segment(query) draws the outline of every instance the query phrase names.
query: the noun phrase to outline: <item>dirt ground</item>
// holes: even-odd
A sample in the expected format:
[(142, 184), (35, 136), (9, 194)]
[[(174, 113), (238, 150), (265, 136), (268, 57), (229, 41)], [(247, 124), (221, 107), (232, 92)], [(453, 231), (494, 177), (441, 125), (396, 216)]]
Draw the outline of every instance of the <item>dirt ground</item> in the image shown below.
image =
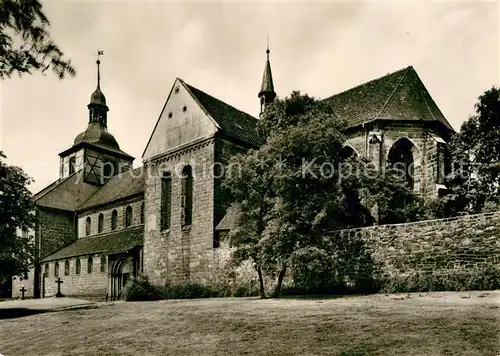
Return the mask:
[(237, 298), (126, 303), (122, 302), (102, 304), (96, 309), (64, 311), (33, 315), (14, 319), (0, 320), (0, 353), (7, 356), (18, 355), (238, 355), (456, 355), (500, 356), (500, 291), (493, 292), (429, 293), (402, 295), (379, 295), (316, 299), (274, 299), (266, 300)]

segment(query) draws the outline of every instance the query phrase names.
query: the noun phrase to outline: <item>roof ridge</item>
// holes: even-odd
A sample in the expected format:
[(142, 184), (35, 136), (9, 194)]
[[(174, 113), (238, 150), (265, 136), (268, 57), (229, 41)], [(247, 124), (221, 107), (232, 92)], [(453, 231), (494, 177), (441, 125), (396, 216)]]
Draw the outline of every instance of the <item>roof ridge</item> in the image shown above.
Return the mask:
[(388, 73), (384, 75), (368, 81), (362, 83), (350, 88), (344, 90), (335, 94), (329, 96), (321, 100), (327, 100), (329, 99), (340, 95), (356, 89), (367, 85), (369, 84), (380, 80), (404, 71), (410, 69), (408, 68), (412, 68), (411, 64), (410, 66), (405, 67), (400, 69), (393, 72)]
[(194, 89), (200, 92), (205, 95), (210, 97), (232, 108), (237, 111), (246, 115), (257, 121), (258, 119), (247, 113), (216, 97), (212, 95), (185, 82), (181, 80), (183, 83), (191, 89)]
[(412, 67), (413, 66), (408, 66), (410, 67), (405, 68), (405, 72), (390, 95), (379, 113), (374, 119), (379, 119), (385, 111), (387, 109), (388, 105), (394, 97), (397, 91), (400, 89), (401, 85)]

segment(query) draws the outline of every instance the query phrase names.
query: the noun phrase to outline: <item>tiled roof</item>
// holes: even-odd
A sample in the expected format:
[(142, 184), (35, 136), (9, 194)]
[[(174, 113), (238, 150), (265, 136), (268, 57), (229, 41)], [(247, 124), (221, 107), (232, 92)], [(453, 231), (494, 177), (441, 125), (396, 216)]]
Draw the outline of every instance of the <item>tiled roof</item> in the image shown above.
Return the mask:
[(215, 229), (218, 231), (228, 231), (233, 229), (237, 227), (240, 219), (241, 217), (241, 210), (235, 203), (228, 208), (224, 217), (216, 227)]
[(48, 255), (42, 259), (42, 262), (67, 258), (71, 257), (87, 255), (100, 253), (108, 255), (129, 251), (132, 247), (143, 245), (143, 234), (144, 228), (142, 224), (141, 226), (126, 229), (115, 232), (88, 237), (84, 237), (77, 240), (69, 245), (58, 250)]
[(413, 66), (405, 68), (360, 85), (325, 99), (333, 104), (335, 112), (341, 117), (346, 119), (350, 127), (357, 126), (364, 123), (376, 120), (408, 120), (439, 121), (449, 129), (453, 129), (439, 109), (423, 84)]
[(88, 199), (84, 203), (79, 206), (78, 210), (82, 210), (101, 205), (142, 193), (144, 192), (145, 174), (143, 166), (127, 171), (113, 177), (107, 182)]
[(257, 119), (250, 115), (239, 110), (204, 92), (196, 88), (189, 85), (181, 80), (181, 81), (187, 88), (199, 103), (217, 123), (221, 128), (224, 133), (230, 137), (243, 141), (252, 145), (258, 146), (262, 143), (259, 139), (256, 129)]
[(54, 182), (33, 196), (37, 206), (41, 206), (70, 211), (76, 211), (78, 207), (97, 191), (100, 187), (83, 182), (83, 178), (81, 176), (84, 170), (80, 170), (65, 178)]

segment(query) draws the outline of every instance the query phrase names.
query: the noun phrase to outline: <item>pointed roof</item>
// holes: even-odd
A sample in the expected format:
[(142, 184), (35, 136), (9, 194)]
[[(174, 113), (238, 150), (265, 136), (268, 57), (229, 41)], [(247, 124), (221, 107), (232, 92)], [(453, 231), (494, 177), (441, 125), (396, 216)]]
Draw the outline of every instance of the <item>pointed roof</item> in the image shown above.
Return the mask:
[(335, 111), (340, 117), (346, 118), (350, 127), (377, 120), (438, 121), (448, 129), (454, 130), (437, 106), (412, 66), (405, 68), (360, 85), (325, 99), (324, 100), (332, 103)]
[(220, 231), (229, 231), (235, 229), (238, 225), (241, 218), (242, 213), (239, 205), (237, 204), (232, 204), (227, 210), (225, 215), (223, 218), (216, 227), (215, 230)]
[(258, 147), (262, 143), (260, 140), (256, 129), (257, 119), (246, 113), (237, 109), (230, 105), (184, 82), (183, 80), (178, 78), (179, 81), (183, 84), (198, 103), (219, 126), (223, 133), (224, 133), (230, 137)]
[(274, 93), (274, 87), (271, 69), (269, 57), (270, 50), (267, 47), (266, 53), (267, 57), (264, 70), (261, 86), (260, 93), (259, 91), (258, 97), (262, 96), (265, 93)]
[(89, 105), (94, 104), (106, 106), (106, 99), (104, 95), (100, 89), (100, 60), (96, 60), (97, 68), (97, 86), (96, 90), (92, 93), (90, 103)]

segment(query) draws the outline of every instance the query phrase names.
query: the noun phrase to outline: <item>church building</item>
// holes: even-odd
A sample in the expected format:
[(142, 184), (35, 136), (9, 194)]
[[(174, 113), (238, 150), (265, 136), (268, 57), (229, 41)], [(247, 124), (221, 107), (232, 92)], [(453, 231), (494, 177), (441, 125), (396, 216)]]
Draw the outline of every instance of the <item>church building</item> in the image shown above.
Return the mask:
[[(19, 288), (26, 287), (28, 297), (49, 297), (55, 295), (59, 284), (62, 295), (99, 300), (119, 298), (123, 286), (132, 276), (145, 275), (155, 284), (191, 282), (210, 283), (217, 263), (217, 251), (222, 249), (220, 238), (234, 223), (234, 213), (222, 187), (222, 169), (233, 155), (258, 147), (261, 142), (256, 131), (257, 119), (176, 78), (142, 155), (142, 166), (133, 170), (134, 157), (121, 150), (117, 140), (108, 130), (108, 107), (100, 86), (100, 64), (97, 60), (97, 89), (92, 93), (88, 107), (88, 125), (85, 131), (76, 136), (72, 145), (60, 153), (59, 178), (35, 195), (37, 225), (34, 232), (36, 249), (36, 267), (22, 280), (15, 278), (13, 282), (13, 298), (19, 297)], [(446, 143), (453, 130), (431, 97), (413, 67), (407, 67), (325, 99), (333, 104), (337, 114), (348, 121), (346, 152), (366, 158), (378, 167), (402, 162), (413, 168), (407, 178), (414, 191), (425, 196), (437, 196), (445, 191), (442, 179), (447, 172)], [(268, 51), (259, 97), (261, 114), (276, 97)]]

